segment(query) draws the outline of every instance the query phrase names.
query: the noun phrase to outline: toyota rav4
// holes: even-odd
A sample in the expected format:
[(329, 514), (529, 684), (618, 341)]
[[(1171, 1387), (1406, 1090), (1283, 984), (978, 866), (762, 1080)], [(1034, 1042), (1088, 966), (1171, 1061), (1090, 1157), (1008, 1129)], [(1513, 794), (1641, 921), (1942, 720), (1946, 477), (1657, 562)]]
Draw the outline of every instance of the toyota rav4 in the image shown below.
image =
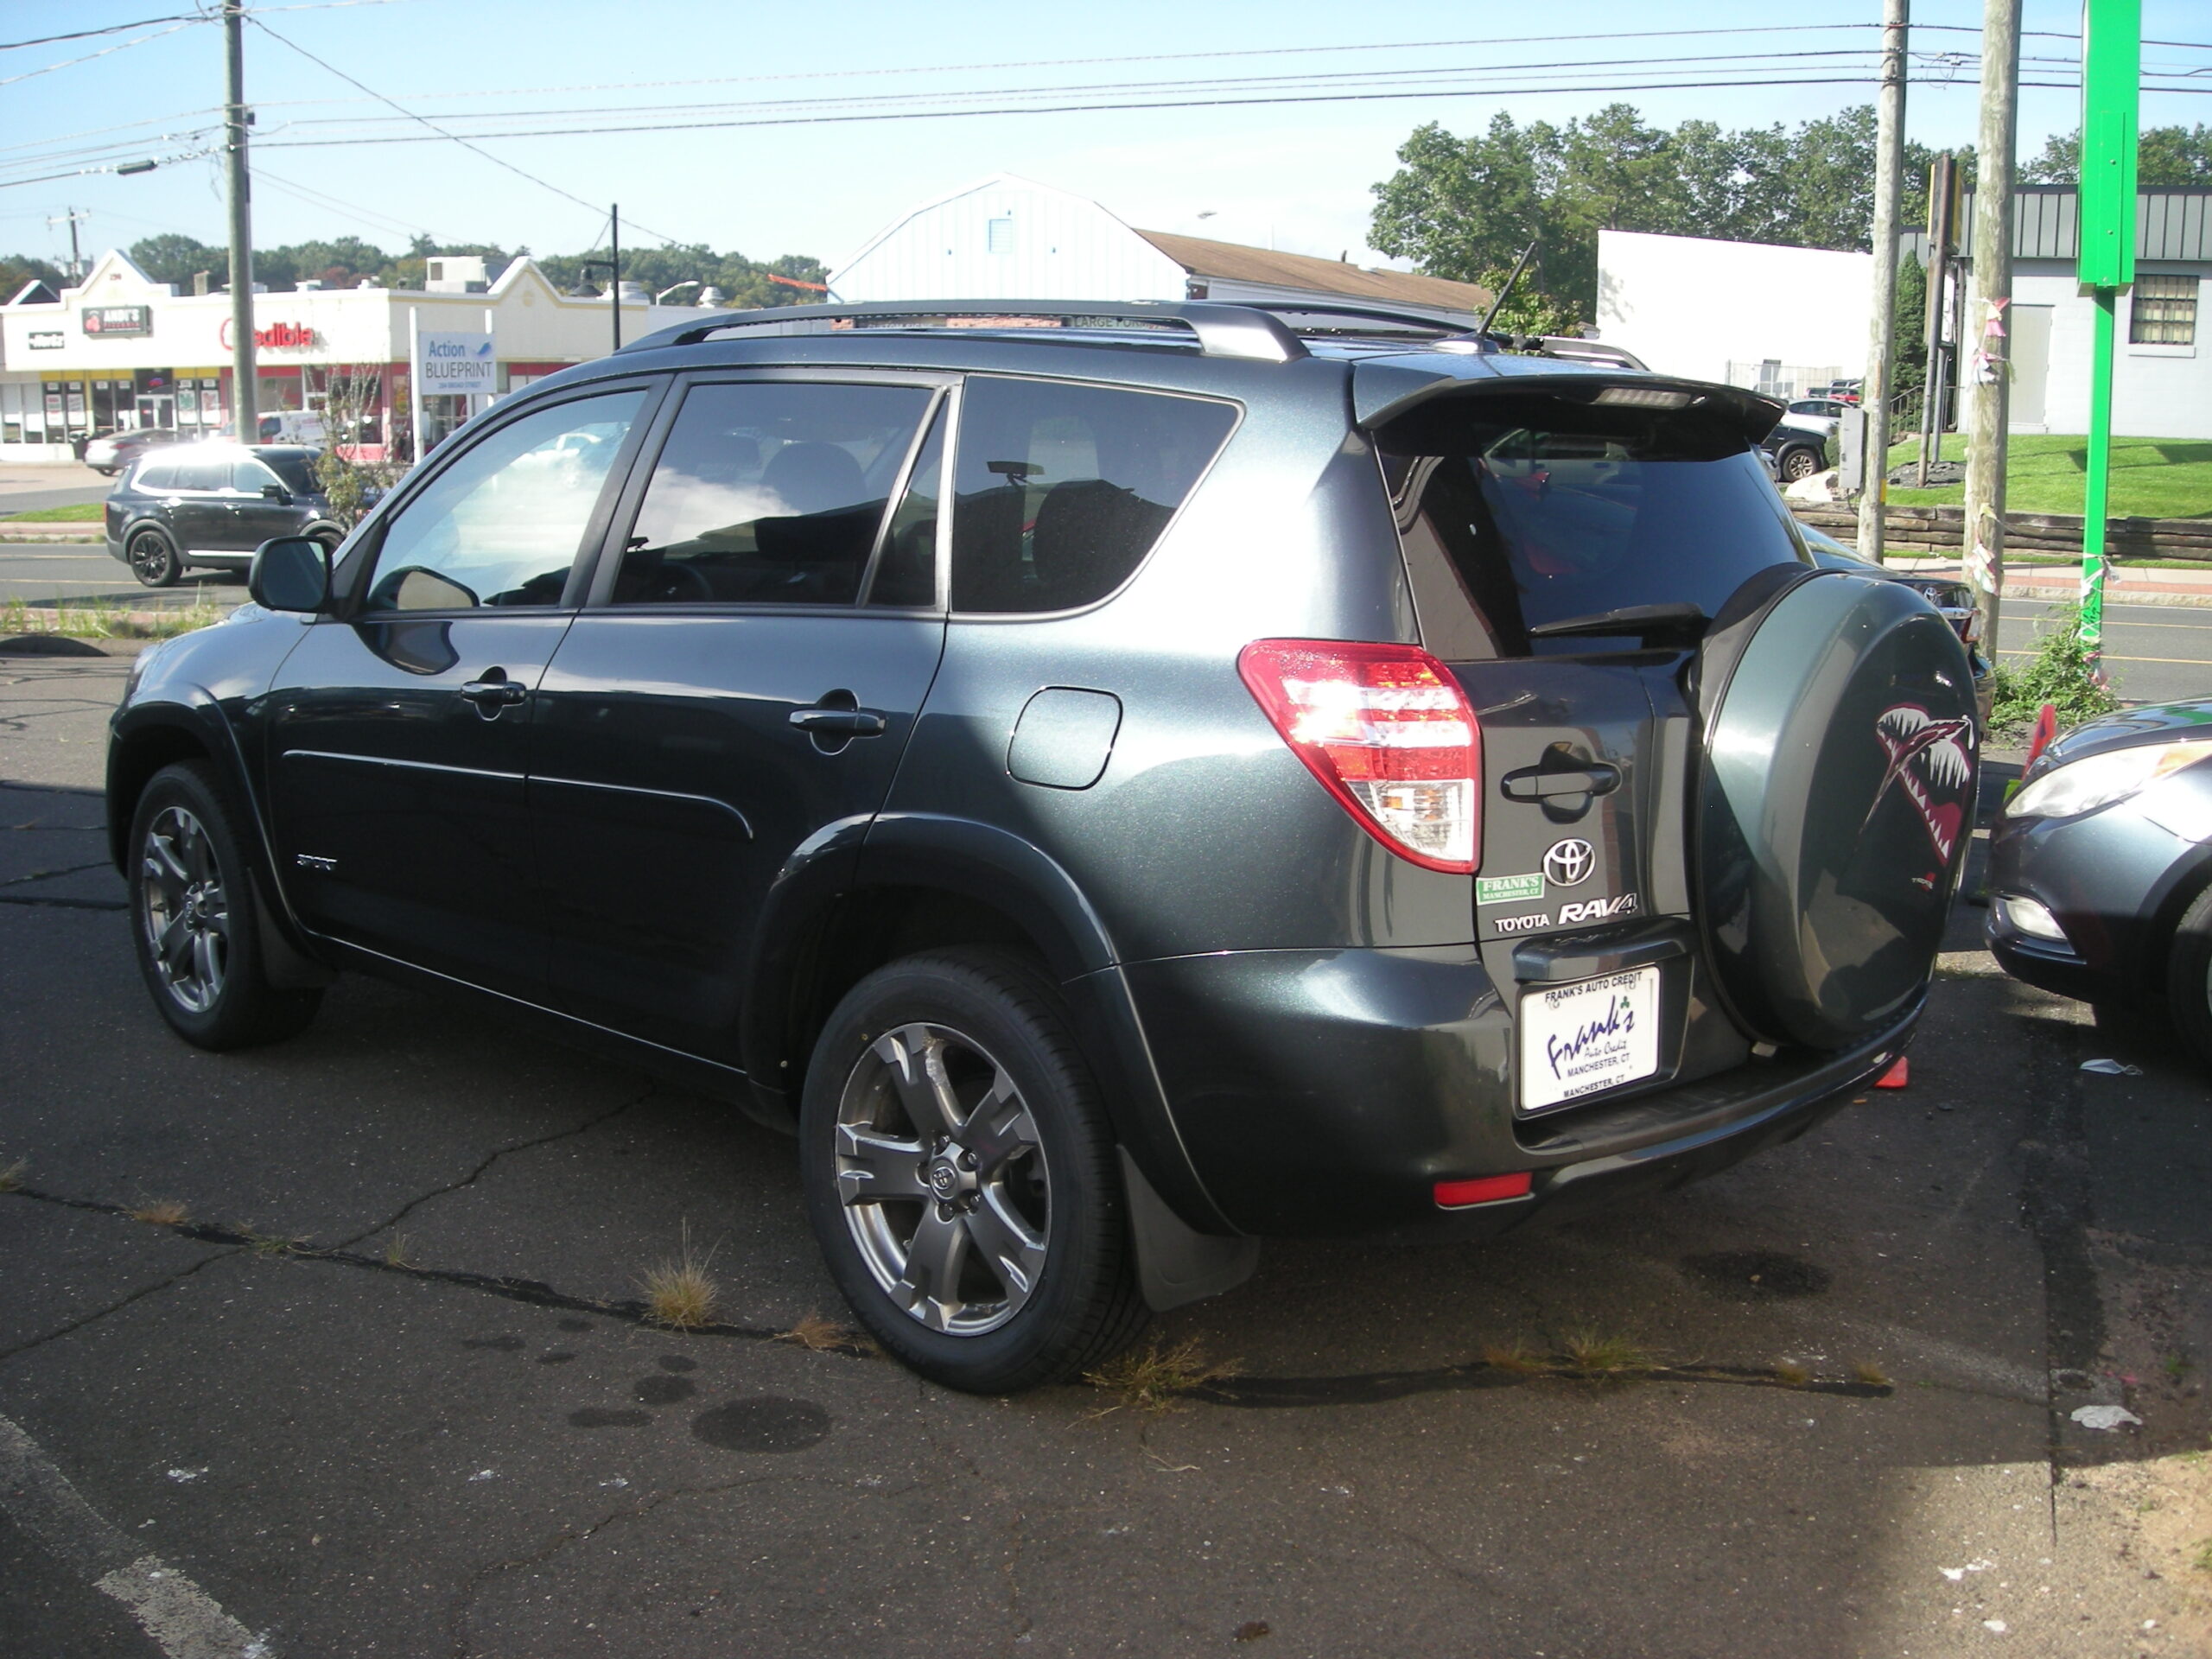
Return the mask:
[(1917, 591), (1815, 563), (1756, 456), (1781, 408), (1753, 393), (1382, 312), (991, 302), (795, 308), (695, 321), (534, 385), (429, 456), (339, 548), (277, 538), (256, 556), (252, 607), (141, 657), (112, 726), (108, 775), (113, 855), (130, 883), (138, 961), (159, 1011), (186, 1040), (219, 1050), (299, 1031), (334, 971), (356, 969), (474, 996), (702, 1084), (795, 1136), (812, 1229), (858, 1319), (902, 1361), (956, 1388), (1007, 1391), (1095, 1365), (1159, 1310), (1236, 1285), (1268, 1236), (1477, 1236), (1692, 1179), (1804, 1131), (1898, 1058), (1919, 1015), (1968, 832), (1976, 765), (1973, 678), (1958, 637)]

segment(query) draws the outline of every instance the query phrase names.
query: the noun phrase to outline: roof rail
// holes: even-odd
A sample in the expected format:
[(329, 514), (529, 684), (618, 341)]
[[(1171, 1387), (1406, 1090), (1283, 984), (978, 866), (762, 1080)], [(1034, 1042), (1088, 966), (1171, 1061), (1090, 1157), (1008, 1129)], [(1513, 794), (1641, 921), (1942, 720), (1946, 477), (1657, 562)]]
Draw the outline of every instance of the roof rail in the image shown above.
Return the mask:
[(1386, 322), (1421, 328), (1440, 336), (1473, 336), (1477, 330), (1465, 320), (1448, 312), (1416, 308), (1381, 306), (1357, 301), (1300, 301), (1268, 299), (1237, 301), (1236, 304), (1281, 317), (1308, 318), (1343, 317), (1357, 321)]
[(641, 338), (620, 349), (633, 352), (695, 344), (728, 331), (772, 327), (785, 333), (802, 332), (800, 326), (836, 322), (893, 324), (910, 319), (918, 322), (958, 318), (1057, 318), (1063, 327), (1088, 322), (1179, 325), (1191, 331), (1205, 355), (1282, 363), (1309, 356), (1305, 346), (1278, 319), (1255, 307), (1208, 302), (1174, 302), (1090, 301), (950, 300), (792, 306), (729, 313), (715, 318), (683, 323)]

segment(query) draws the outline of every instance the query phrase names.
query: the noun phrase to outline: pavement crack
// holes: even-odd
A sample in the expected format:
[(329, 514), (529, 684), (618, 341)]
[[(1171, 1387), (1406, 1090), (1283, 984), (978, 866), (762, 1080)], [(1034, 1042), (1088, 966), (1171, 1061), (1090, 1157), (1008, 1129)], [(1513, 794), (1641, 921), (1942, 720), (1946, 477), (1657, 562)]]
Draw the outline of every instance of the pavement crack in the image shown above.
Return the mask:
[(583, 1122), (564, 1128), (495, 1148), (461, 1179), (416, 1196), (387, 1217), (338, 1243), (333, 1249), (344, 1250), (395, 1226), (423, 1204), (470, 1187), (505, 1157), (581, 1135), (645, 1102), (658, 1086), (649, 1084), (642, 1093)]
[(234, 1248), (218, 1250), (173, 1274), (135, 1291), (103, 1307), (14, 1346), (0, 1350), (0, 1363), (3, 1363), (60, 1338), (82, 1330), (149, 1296), (170, 1289), (213, 1262), (227, 1259), (244, 1248), (243, 1244)]
[(40, 870), (21, 876), (0, 880), (0, 887), (18, 886), (96, 869), (112, 868), (111, 862), (105, 858), (79, 865), (54, 869)]

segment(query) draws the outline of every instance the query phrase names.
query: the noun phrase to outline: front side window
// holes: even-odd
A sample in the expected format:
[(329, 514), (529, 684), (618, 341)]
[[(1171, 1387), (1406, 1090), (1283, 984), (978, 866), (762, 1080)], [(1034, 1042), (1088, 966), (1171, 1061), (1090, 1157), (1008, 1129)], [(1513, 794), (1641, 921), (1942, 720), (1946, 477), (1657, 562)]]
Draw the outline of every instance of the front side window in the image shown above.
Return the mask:
[(2139, 273), (2133, 293), (2130, 327), (2130, 343), (2190, 346), (2194, 344), (2200, 278), (2189, 275)]
[(978, 376), (966, 382), (958, 439), (953, 536), (952, 607), (971, 613), (1044, 613), (1075, 608), (1104, 598), (1132, 575), (1224, 444), (1237, 420), (1230, 404), (1161, 393)]
[(259, 496), (269, 486), (284, 487), (276, 473), (258, 460), (246, 459), (233, 464), (229, 486), (236, 492)]
[(1533, 397), (1438, 398), (1382, 430), (1377, 442), (1426, 640), (1448, 661), (1633, 648), (1635, 632), (1543, 638), (1545, 625), (1581, 624), (1620, 607), (1690, 604), (1713, 617), (1748, 576), (1771, 564), (1805, 562), (1778, 495), (1743, 437), (1725, 421)]
[(611, 599), (615, 604), (851, 604), (855, 601), (898, 479), (930, 408), (933, 392), (923, 387), (763, 381), (695, 385), (688, 393), (660, 454), (624, 551)]
[(561, 403), (500, 427), (474, 444), (390, 520), (384, 531), (364, 609), (375, 613), (557, 604), (617, 455), (645, 398), (643, 391), (627, 391)]

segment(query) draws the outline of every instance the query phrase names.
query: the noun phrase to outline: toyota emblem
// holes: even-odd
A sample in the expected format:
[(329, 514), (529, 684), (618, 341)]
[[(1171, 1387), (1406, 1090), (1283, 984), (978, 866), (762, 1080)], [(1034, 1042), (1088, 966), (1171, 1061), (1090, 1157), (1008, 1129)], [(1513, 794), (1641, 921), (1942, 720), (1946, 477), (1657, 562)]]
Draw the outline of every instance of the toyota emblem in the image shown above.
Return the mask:
[(1579, 884), (1588, 877), (1594, 867), (1594, 852), (1589, 842), (1576, 837), (1559, 841), (1548, 849), (1543, 859), (1544, 874), (1553, 884), (1561, 887), (1570, 887)]

